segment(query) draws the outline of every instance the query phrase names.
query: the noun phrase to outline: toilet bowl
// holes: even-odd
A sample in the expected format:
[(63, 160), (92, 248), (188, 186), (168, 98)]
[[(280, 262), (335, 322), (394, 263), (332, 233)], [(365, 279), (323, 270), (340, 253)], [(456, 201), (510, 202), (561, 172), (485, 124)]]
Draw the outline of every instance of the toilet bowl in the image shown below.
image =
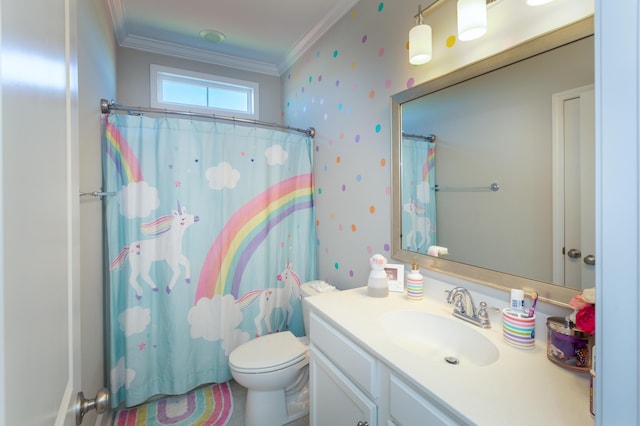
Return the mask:
[[(263, 425), (283, 425), (309, 414), (308, 368), (309, 360), (308, 338), (304, 337), (297, 338), (289, 330), (259, 337), (241, 345), (230, 353), (229, 362), (231, 373), (236, 382), (247, 389), (247, 396), (245, 412), (245, 422), (246, 426)], [(322, 281), (311, 281), (301, 285), (302, 307), (305, 333), (309, 333), (309, 306), (304, 300), (308, 297), (330, 291), (338, 291), (333, 287)]]

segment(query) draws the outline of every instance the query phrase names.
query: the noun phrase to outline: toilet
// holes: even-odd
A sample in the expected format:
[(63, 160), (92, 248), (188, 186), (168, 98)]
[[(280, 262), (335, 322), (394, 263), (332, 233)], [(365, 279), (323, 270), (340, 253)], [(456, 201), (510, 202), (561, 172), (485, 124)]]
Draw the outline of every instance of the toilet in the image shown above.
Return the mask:
[[(283, 425), (309, 414), (308, 366), (309, 362), (308, 337), (297, 337), (289, 331), (285, 331), (259, 337), (241, 345), (230, 353), (229, 362), (231, 373), (236, 382), (247, 389), (247, 395), (245, 413), (245, 422), (246, 426), (265, 425)], [(331, 291), (339, 291), (324, 281), (311, 281), (301, 284), (302, 308), (305, 333), (309, 334), (309, 308), (304, 298)]]

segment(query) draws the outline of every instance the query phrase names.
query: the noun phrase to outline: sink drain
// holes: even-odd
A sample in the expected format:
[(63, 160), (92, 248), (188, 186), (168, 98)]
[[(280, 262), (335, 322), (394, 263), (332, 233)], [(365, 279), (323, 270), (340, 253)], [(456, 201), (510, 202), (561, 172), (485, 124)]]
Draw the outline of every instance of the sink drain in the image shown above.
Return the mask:
[(454, 365), (458, 365), (460, 362), (458, 358), (453, 356), (447, 356), (443, 359), (448, 363)]

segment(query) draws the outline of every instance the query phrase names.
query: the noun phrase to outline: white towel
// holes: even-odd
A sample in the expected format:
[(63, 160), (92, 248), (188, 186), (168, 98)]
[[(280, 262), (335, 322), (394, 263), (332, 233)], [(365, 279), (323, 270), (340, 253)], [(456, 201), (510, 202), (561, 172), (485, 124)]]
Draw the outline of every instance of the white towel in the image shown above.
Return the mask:
[(309, 285), (314, 289), (314, 290), (320, 293), (330, 291), (335, 289), (335, 286), (331, 285), (324, 281), (315, 281)]

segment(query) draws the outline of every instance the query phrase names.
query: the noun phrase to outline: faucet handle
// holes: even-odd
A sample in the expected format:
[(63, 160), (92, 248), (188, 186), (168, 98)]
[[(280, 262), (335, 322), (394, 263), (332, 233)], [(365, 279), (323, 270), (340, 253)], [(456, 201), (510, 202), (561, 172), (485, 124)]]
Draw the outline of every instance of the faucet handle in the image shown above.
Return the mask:
[(490, 328), (491, 326), (489, 317), (487, 309), (487, 305), (486, 302), (480, 302), (479, 307), (480, 305), (480, 307), (477, 314), (480, 321), (481, 326), (484, 328)]
[(466, 314), (466, 309), (465, 304), (463, 301), (463, 295), (460, 293), (456, 293), (454, 297), (455, 297), (455, 299), (454, 310), (460, 313), (461, 314)]

